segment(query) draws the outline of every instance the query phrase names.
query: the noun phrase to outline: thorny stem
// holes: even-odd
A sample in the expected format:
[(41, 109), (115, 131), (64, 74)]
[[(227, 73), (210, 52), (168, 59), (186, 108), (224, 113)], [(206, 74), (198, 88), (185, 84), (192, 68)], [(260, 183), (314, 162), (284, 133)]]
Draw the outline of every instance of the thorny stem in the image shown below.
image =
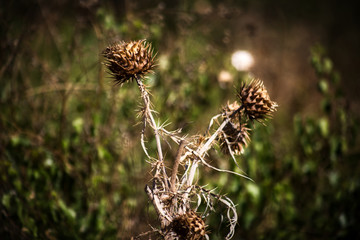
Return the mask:
[[(168, 183), (167, 179), (168, 179), (166, 172), (164, 163), (160, 137), (159, 131), (153, 116), (152, 111), (150, 107), (150, 101), (148, 92), (147, 92), (145, 87), (141, 80), (139, 78), (135, 78), (141, 92), (141, 96), (144, 102), (145, 106), (145, 114), (148, 118), (145, 119), (150, 119), (150, 124), (151, 124), (154, 131), (156, 143), (157, 145), (158, 154), (158, 158), (159, 162), (162, 167), (162, 169), (164, 177), (166, 189), (169, 189)], [(159, 170), (155, 171), (158, 172), (158, 171)]]
[(230, 116), (225, 119), (216, 131), (208, 140), (201, 148), (201, 149), (197, 151), (198, 155), (202, 157), (202, 155), (210, 149), (211, 145), (215, 139), (226, 125), (226, 124), (230, 122), (231, 118), (240, 111), (242, 110), (243, 106), (242, 104), (238, 109), (233, 112)]
[(152, 202), (154, 207), (157, 212), (158, 217), (159, 216), (162, 227), (163, 228), (169, 223), (173, 220), (166, 214), (166, 213), (162, 206), (163, 206), (161, 202), (157, 193), (158, 192), (154, 192), (154, 189), (152, 189), (147, 185), (146, 184), (145, 191)]
[(215, 132), (200, 149), (194, 152), (194, 153), (199, 159), (194, 161), (192, 165), (191, 166), (189, 173), (189, 176), (187, 180), (187, 185), (190, 186), (192, 185), (195, 175), (196, 170), (198, 166), (198, 162), (203, 158), (203, 154), (209, 150), (212, 144), (216, 138), (226, 125), (226, 124), (230, 122), (231, 118), (236, 114), (242, 110), (243, 106), (243, 105), (236, 110), (228, 117), (225, 119)]

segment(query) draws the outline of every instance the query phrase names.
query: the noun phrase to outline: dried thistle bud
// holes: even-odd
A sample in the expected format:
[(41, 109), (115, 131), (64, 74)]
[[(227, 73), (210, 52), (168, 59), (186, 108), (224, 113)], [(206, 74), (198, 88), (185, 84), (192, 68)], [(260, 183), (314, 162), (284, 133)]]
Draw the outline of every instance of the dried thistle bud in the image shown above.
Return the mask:
[(106, 60), (105, 64), (108, 68), (115, 79), (115, 84), (123, 84), (124, 82), (133, 80), (135, 78), (141, 77), (147, 73), (151, 72), (155, 65), (155, 56), (152, 51), (151, 44), (147, 44), (145, 40), (138, 40), (140, 41), (123, 42), (115, 43), (106, 48), (102, 53)]
[(233, 123), (237, 123), (241, 122), (241, 115), (240, 111), (239, 111), (241, 107), (238, 103), (239, 102), (235, 101), (234, 102), (230, 104), (229, 101), (225, 107), (223, 107), (222, 114), (223, 118), (231, 118), (231, 120)]
[(238, 96), (243, 105), (245, 113), (251, 120), (256, 120), (260, 122), (268, 118), (271, 118), (274, 111), (276, 111), (277, 106), (278, 106), (276, 102), (271, 101), (268, 93), (262, 81), (260, 80), (253, 80), (248, 84), (243, 84), (238, 92)]
[(228, 101), (227, 105), (223, 108), (223, 115), (229, 117), (232, 113), (240, 108), (240, 106), (237, 101), (234, 101), (234, 102), (230, 104)]
[(229, 154), (229, 151), (232, 151), (233, 154), (238, 155), (242, 154), (250, 141), (249, 132), (250, 129), (246, 128), (246, 124), (235, 124), (231, 122), (228, 122), (223, 129), (223, 132), (219, 139), (221, 149), (225, 154)]
[(179, 235), (180, 239), (199, 240), (205, 239), (206, 231), (206, 227), (205, 223), (201, 217), (196, 214), (193, 210), (188, 210), (185, 214), (181, 215), (174, 219), (172, 229)]

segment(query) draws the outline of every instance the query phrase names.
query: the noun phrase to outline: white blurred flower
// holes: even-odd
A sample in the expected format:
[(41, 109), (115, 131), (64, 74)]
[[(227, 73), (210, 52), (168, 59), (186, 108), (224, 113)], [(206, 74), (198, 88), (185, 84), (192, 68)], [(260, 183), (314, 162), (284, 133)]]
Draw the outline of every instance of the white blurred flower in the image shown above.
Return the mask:
[(223, 70), (218, 74), (218, 81), (221, 82), (226, 83), (231, 82), (233, 81), (233, 77), (231, 73), (227, 71)]
[(254, 63), (254, 59), (251, 53), (247, 51), (243, 50), (238, 50), (240, 51), (237, 51), (232, 54), (231, 61), (232, 65), (239, 71), (247, 71), (252, 67)]
[(218, 80), (220, 87), (225, 88), (228, 84), (233, 82), (233, 76), (230, 72), (223, 70), (218, 74)]

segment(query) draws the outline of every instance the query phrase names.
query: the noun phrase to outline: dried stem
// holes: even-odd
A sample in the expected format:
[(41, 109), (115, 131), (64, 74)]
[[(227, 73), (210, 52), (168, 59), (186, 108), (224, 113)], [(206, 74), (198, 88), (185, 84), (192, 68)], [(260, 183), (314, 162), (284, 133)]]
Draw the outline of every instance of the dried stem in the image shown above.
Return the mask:
[(170, 222), (171, 224), (172, 219), (167, 215), (162, 203), (161, 202), (159, 198), (159, 194), (157, 193), (157, 189), (152, 189), (147, 185), (146, 184), (145, 191), (152, 202), (159, 218), (162, 226), (161, 227), (162, 229), (166, 227)]
[[(145, 117), (148, 122), (150, 118), (149, 123), (154, 131), (156, 143), (157, 145), (158, 158), (159, 162), (161, 165), (164, 179), (168, 179), (165, 168), (165, 165), (163, 159), (163, 154), (162, 149), (160, 136), (158, 128), (154, 119), (150, 105), (150, 100), (148, 92), (147, 92), (145, 87), (141, 80), (138, 78), (136, 78), (136, 81), (141, 92), (141, 96), (144, 102), (145, 106)], [(165, 181), (166, 190), (167, 189), (169, 189), (168, 181)]]
[(199, 156), (201, 156), (210, 149), (211, 146), (214, 141), (222, 131), (226, 124), (230, 122), (231, 118), (241, 111), (243, 107), (244, 106), (240, 106), (238, 109), (233, 112), (230, 116), (225, 119), (216, 131), (208, 140), (197, 152)]
[(181, 156), (183, 152), (185, 145), (185, 141), (181, 140), (180, 143), (175, 160), (172, 171), (171, 180), (171, 192), (175, 193), (176, 191), (176, 180), (178, 169), (179, 163), (180, 165)]
[[(190, 169), (189, 177), (188, 177), (187, 181), (187, 185), (190, 186), (192, 185), (195, 175), (196, 170), (198, 166), (198, 162), (200, 161), (205, 165), (214, 169), (218, 171), (229, 172), (242, 176), (245, 176), (234, 172), (223, 170), (218, 169), (208, 164), (203, 160), (203, 156), (211, 147), (211, 146), (220, 133), (222, 133), (223, 128), (227, 125), (226, 124), (230, 122), (231, 118), (241, 111), (243, 107), (241, 106), (236, 110), (228, 117), (225, 119), (215, 132), (207, 141), (202, 147), (193, 153), (200, 159), (195, 161), (194, 161)], [(213, 119), (212, 118), (209, 127), (211, 127)], [(247, 177), (246, 177), (246, 178), (250, 179)]]

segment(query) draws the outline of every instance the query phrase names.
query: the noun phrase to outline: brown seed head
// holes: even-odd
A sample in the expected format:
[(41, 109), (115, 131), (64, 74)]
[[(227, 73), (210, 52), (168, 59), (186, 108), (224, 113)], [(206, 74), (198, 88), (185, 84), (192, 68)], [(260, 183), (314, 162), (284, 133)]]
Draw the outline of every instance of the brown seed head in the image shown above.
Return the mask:
[(151, 44), (147, 44), (145, 40), (138, 40), (140, 41), (123, 42), (115, 43), (106, 48), (102, 53), (106, 60), (105, 64), (108, 68), (115, 79), (115, 84), (121, 84), (127, 81), (131, 81), (135, 78), (140, 77), (152, 71), (155, 65), (155, 56), (152, 51)]
[(182, 238), (179, 239), (200, 240), (205, 239), (206, 231), (206, 226), (204, 220), (199, 216), (192, 210), (188, 210), (185, 214), (181, 215), (174, 219), (173, 224), (173, 228), (176, 233)]
[(268, 93), (262, 81), (260, 80), (254, 80), (247, 84), (243, 84), (238, 92), (238, 96), (243, 105), (246, 115), (252, 120), (257, 120), (262, 123), (266, 119), (272, 117), (272, 113), (276, 110), (277, 106), (278, 106), (276, 102), (271, 101)]
[(229, 154), (229, 148), (233, 154), (238, 155), (242, 154), (250, 141), (249, 132), (250, 128), (246, 128), (246, 124), (242, 124), (240, 125), (239, 123), (235, 124), (231, 122), (230, 122), (225, 125), (225, 126), (223, 130), (223, 133), (219, 139), (221, 149), (225, 154)]

